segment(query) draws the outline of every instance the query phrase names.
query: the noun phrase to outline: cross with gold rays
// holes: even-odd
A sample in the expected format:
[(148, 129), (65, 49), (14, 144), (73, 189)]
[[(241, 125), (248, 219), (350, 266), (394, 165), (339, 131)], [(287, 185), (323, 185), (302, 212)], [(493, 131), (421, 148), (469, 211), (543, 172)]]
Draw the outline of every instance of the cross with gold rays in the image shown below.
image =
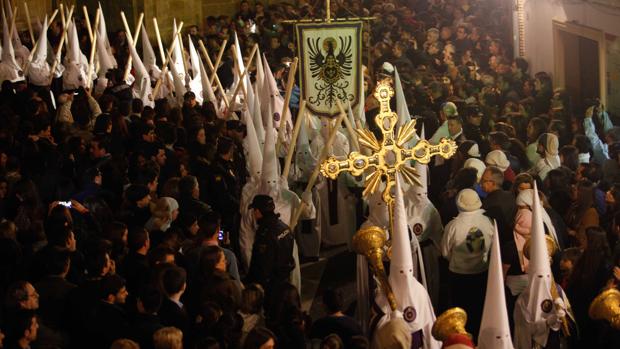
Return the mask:
[(332, 156), (321, 164), (321, 173), (325, 176), (335, 180), (340, 172), (348, 172), (355, 176), (359, 176), (367, 170), (372, 170), (365, 180), (364, 198), (375, 191), (383, 179), (387, 182), (382, 197), (389, 209), (391, 223), (393, 219), (393, 194), (391, 189), (395, 184), (397, 171), (401, 174), (409, 184), (421, 185), (418, 178), (419, 174), (409, 163), (413, 160), (427, 165), (433, 156), (439, 155), (446, 159), (454, 155), (457, 149), (456, 143), (452, 140), (445, 138), (441, 140), (439, 144), (433, 145), (425, 140), (421, 140), (412, 148), (408, 149), (404, 146), (414, 136), (416, 120), (410, 120), (399, 128), (395, 138), (394, 131), (399, 116), (390, 109), (390, 99), (395, 95), (388, 79), (380, 81), (373, 95), (380, 102), (380, 111), (375, 118), (375, 122), (382, 132), (383, 138), (381, 143), (369, 129), (355, 129), (360, 144), (371, 149), (372, 154), (367, 156), (357, 152), (351, 152), (345, 160), (340, 160)]

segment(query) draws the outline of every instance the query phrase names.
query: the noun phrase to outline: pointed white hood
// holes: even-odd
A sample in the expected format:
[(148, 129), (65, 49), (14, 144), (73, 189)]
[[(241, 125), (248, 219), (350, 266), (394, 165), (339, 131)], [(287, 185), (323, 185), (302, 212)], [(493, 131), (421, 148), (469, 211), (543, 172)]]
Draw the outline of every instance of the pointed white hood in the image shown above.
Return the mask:
[[(257, 135), (258, 140), (261, 145), (260, 149), (262, 150), (264, 145), (265, 139), (265, 130), (263, 122), (263, 118), (261, 114), (262, 103), (261, 103), (259, 98), (254, 98), (254, 110), (253, 108), (252, 118)], [(257, 80), (257, 84), (255, 87), (255, 96), (258, 96), (258, 92), (259, 86)], [(268, 101), (264, 102), (268, 104)]]
[(218, 110), (218, 102), (211, 84), (203, 62), (199, 58), (199, 66), (201, 79), (202, 89), (202, 94), (203, 102), (210, 101), (213, 105), (217, 113)]
[[(548, 301), (553, 302), (551, 291), (552, 283), (552, 276), (550, 264), (550, 259), (546, 245), (542, 214), (543, 209), (537, 194), (538, 192), (536, 183), (535, 182), (533, 193), (532, 222), (531, 230), (530, 259), (528, 273), (529, 283), (522, 296), (527, 297), (527, 310), (529, 317), (528, 322), (533, 323), (543, 321), (547, 318), (550, 313), (545, 313), (542, 308), (542, 303)], [(545, 326), (545, 331), (536, 332), (532, 339), (541, 346), (545, 347), (548, 337), (549, 327)]]
[(145, 67), (149, 73), (151, 79), (156, 80), (160, 77), (161, 73), (161, 69), (157, 66), (156, 57), (154, 50), (149, 39), (148, 34), (143, 23), (141, 27), (142, 45), (143, 63)]
[[(25, 67), (25, 65), (28, 61), (30, 57), (30, 50), (26, 46), (22, 45), (21, 41), (19, 37), (18, 30), (14, 30), (11, 40), (13, 47), (15, 60), (19, 67)], [(11, 3), (12, 2), (8, 1), (5, 3), (7, 11), (7, 18), (12, 24), (13, 20), (13, 12), (11, 7)]]
[(513, 349), (513, 345), (511, 337), (511, 333), (506, 305), (505, 294), (505, 290), (497, 224), (495, 222), (495, 230), (490, 255), (486, 293), (478, 341), (478, 349)]
[[(181, 37), (179, 36), (173, 48), (172, 53), (172, 59), (170, 64), (175, 66), (176, 70), (178, 74), (177, 74), (181, 81), (185, 84), (185, 69), (184, 65), (183, 60), (182, 46)], [(173, 21), (173, 30), (172, 32), (175, 36), (177, 32), (177, 27), (176, 18)]]
[(105, 76), (110, 69), (116, 69), (118, 65), (114, 56), (113, 56), (107, 33), (107, 29), (105, 21), (105, 17), (99, 3), (100, 19), (97, 31), (97, 52), (96, 52), (99, 68), (97, 72), (97, 84), (94, 90), (98, 93), (102, 93), (107, 86), (108, 80)]
[[(262, 55), (259, 48), (256, 53), (256, 76), (255, 85), (260, 87), (263, 86), (265, 77), (265, 73), (263, 63)], [(258, 98), (258, 94), (256, 92), (255, 94), (255, 98)]]
[(200, 70), (200, 59), (196, 49), (192, 41), (191, 36), (188, 35), (188, 40), (190, 60), (190, 65), (192, 70), (193, 76), (189, 83), (190, 90), (195, 94), (197, 103), (202, 104), (204, 99), (203, 98), (203, 89), (202, 76)]
[[(298, 179), (300, 181), (306, 182), (310, 176), (317, 164), (318, 158), (313, 154), (311, 150), (309, 141), (308, 134), (305, 123), (302, 123), (300, 127), (298, 136), (297, 141), (296, 150), (296, 165), (300, 171), (300, 175)], [(298, 117), (302, 117), (300, 114)]]
[[(237, 34), (236, 30), (234, 33), (234, 37), (235, 51), (234, 49), (235, 57), (235, 64), (238, 64), (240, 74), (242, 74), (246, 69)], [(240, 83), (243, 83), (244, 89), (248, 95), (243, 98), (247, 98), (248, 106), (253, 113), (254, 103), (254, 94), (251, 86), (249, 71)], [(235, 87), (237, 82), (239, 84), (239, 76), (235, 74)]]
[(51, 68), (47, 62), (48, 46), (47, 34), (48, 26), (48, 19), (46, 14), (37, 43), (36, 50), (27, 71), (28, 78), (31, 84), (38, 86), (47, 86), (50, 81)]
[(250, 116), (250, 112), (246, 110), (242, 112), (242, 121), (246, 126), (247, 134), (243, 141), (244, 152), (246, 156), (247, 166), (250, 175), (253, 180), (258, 181), (261, 177), (263, 162), (262, 154), (260, 149), (260, 145), (257, 137), (253, 122)]
[(279, 192), (279, 182), (280, 174), (278, 168), (278, 162), (275, 151), (276, 132), (273, 126), (268, 125), (266, 128), (266, 136), (263, 151), (263, 161), (261, 173), (261, 182), (258, 189), (258, 193), (269, 195), (275, 200), (277, 199)]
[(73, 21), (69, 24), (68, 33), (68, 50), (64, 61), (65, 71), (63, 75), (63, 88), (66, 90), (73, 90), (87, 85), (87, 76), (88, 62), (86, 58), (80, 50), (78, 37), (75, 22)]
[(385, 230), (390, 234), (389, 229), (389, 214), (387, 204), (382, 200), (382, 195), (385, 185), (381, 183), (376, 189), (374, 193), (370, 194), (367, 200), (368, 202), (369, 215), (367, 219), (368, 224), (381, 227)]
[[(141, 99), (144, 105), (153, 108), (155, 107), (150, 76), (148, 72), (136, 50), (131, 33), (127, 33), (127, 37), (130, 54), (132, 58), (132, 63), (134, 70), (135, 80), (133, 84), (133, 92), (135, 97)], [(149, 40), (147, 36), (145, 40)]]
[(395, 78), (394, 80), (396, 100), (396, 112), (398, 115), (398, 119), (397, 123), (398, 129), (411, 119), (407, 105), (398, 70), (394, 67), (394, 72)]
[(2, 52), (0, 66), (0, 83), (6, 80), (10, 80), (11, 82), (15, 82), (23, 80), (23, 73), (21, 69), (18, 65), (15, 59), (15, 54), (12, 41), (9, 35), (9, 28), (7, 19), (3, 9), (2, 14), (3, 37), (2, 44)]
[(431, 329), (436, 317), (427, 291), (415, 278), (413, 270), (414, 266), (411, 247), (407, 225), (407, 219), (402, 188), (402, 180), (397, 173), (396, 177), (394, 210), (394, 231), (391, 237), (392, 247), (389, 281), (394, 293), (399, 310), (412, 333), (423, 330), (424, 348), (441, 348), (441, 343), (432, 338)]

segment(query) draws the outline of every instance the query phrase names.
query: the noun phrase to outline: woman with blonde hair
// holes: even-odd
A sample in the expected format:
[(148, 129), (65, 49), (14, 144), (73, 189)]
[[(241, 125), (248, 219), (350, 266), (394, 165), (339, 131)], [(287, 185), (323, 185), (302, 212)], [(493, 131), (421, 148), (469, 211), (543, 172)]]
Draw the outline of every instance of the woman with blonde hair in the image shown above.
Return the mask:
[(174, 198), (168, 197), (162, 197), (151, 203), (151, 218), (146, 222), (145, 227), (149, 232), (157, 230), (164, 232), (169, 228), (173, 221), (175, 221), (179, 213), (179, 207), (178, 203)]
[(153, 343), (155, 349), (183, 349), (183, 335), (182, 331), (174, 327), (163, 327), (155, 332), (153, 335)]

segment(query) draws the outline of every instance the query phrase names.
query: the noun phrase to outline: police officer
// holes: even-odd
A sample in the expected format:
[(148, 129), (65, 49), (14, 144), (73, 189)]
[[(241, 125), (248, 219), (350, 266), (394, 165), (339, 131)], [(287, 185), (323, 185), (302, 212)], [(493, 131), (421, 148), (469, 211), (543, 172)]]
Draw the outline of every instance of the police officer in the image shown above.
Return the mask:
[(248, 276), (248, 281), (259, 283), (265, 288), (265, 298), (268, 303), (265, 309), (270, 309), (273, 295), (277, 293), (278, 288), (289, 281), (290, 275), (295, 266), (293, 255), (294, 238), (288, 226), (279, 219), (279, 215), (275, 213), (275, 206), (274, 201), (269, 195), (256, 195), (250, 205), (258, 225), (253, 246), (252, 254)]
[(240, 216), (239, 212), (240, 190), (240, 180), (234, 163), (235, 147), (234, 141), (226, 137), (220, 137), (218, 141), (216, 157), (211, 165), (211, 172), (208, 181), (208, 186), (210, 203), (214, 209), (220, 213), (222, 217), (222, 228), (229, 233), (231, 244), (234, 251), (239, 253), (238, 235)]
[(230, 120), (226, 122), (226, 135), (235, 143), (235, 151), (233, 160), (241, 189), (246, 184), (249, 173), (246, 166), (246, 157), (244, 152), (243, 141), (247, 133), (246, 126), (238, 120)]

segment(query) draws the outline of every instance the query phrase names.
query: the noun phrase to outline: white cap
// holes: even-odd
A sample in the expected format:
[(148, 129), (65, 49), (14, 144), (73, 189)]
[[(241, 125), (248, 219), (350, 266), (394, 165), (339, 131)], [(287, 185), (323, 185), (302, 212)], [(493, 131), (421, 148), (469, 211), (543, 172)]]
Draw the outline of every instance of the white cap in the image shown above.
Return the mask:
[(493, 150), (487, 154), (486, 159), (485, 157), (485, 162), (487, 166), (494, 166), (499, 168), (502, 172), (506, 171), (509, 167), (510, 163), (505, 153), (501, 150)]
[[(301, 173), (299, 180), (307, 181), (311, 173), (316, 166), (318, 159), (313, 155), (311, 150), (309, 141), (308, 134), (305, 123), (302, 122), (299, 131), (296, 148), (296, 164), (299, 169)], [(298, 115), (298, 117), (304, 117), (306, 116)]]
[(511, 339), (511, 335), (505, 297), (505, 291), (501, 255), (499, 244), (499, 236), (496, 222), (495, 225), (495, 230), (492, 242), (488, 274), (486, 293), (478, 341), (478, 349), (513, 349), (513, 344)]
[(458, 208), (459, 212), (469, 212), (477, 210), (481, 208), (482, 204), (480, 199), (477, 193), (471, 189), (467, 188), (460, 191), (457, 195), (456, 200), (456, 204)]
[(486, 166), (484, 162), (477, 158), (468, 158), (464, 163), (463, 168), (472, 168), (476, 169), (477, 173), (477, 181), (479, 182), (486, 168)]

